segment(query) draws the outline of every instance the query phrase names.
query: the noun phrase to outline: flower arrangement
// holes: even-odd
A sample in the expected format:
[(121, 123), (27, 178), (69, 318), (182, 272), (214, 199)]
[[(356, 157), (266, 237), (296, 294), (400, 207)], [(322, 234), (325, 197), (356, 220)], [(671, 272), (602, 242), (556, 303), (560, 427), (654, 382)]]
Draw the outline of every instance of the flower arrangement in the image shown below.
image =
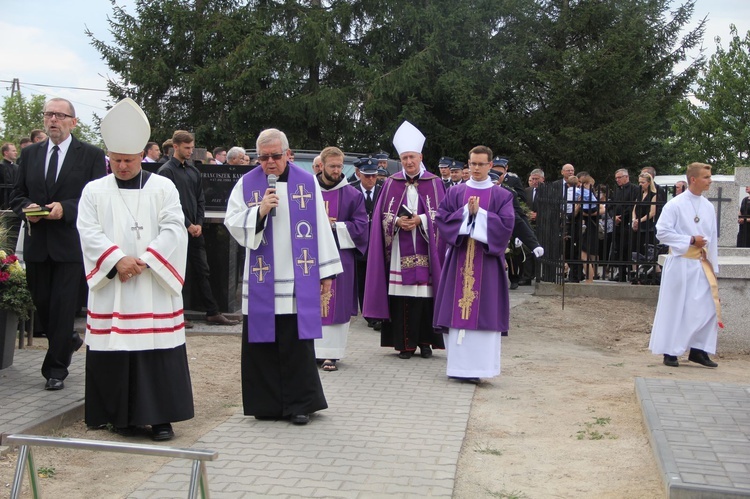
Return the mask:
[(4, 309), (14, 313), (22, 320), (28, 320), (34, 307), (31, 295), (27, 285), (26, 274), (15, 255), (6, 255), (5, 251), (0, 250), (0, 309)]

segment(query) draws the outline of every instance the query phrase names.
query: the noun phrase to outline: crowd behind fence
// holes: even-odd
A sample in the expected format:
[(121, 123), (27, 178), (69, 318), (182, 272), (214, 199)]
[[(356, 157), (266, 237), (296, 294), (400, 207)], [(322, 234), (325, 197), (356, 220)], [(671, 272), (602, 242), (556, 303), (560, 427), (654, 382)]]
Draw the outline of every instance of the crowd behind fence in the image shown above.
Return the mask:
[[(640, 201), (640, 189), (631, 188), (633, 196), (616, 200), (612, 190), (605, 186), (591, 188), (587, 194), (583, 188), (571, 192), (553, 184), (548, 184), (540, 189), (534, 204), (537, 212), (535, 229), (540, 243), (545, 249), (545, 254), (539, 261), (537, 276), (540, 281), (557, 283), (590, 281), (603, 279), (638, 284), (660, 284), (660, 269), (657, 263), (659, 255), (668, 251), (666, 246), (659, 244), (655, 227), (665, 202), (674, 195), (672, 188), (659, 187), (660, 191), (649, 200)], [(644, 214), (645, 223), (634, 226), (632, 216), (635, 209), (637, 215)], [(655, 216), (648, 216), (654, 206)]]

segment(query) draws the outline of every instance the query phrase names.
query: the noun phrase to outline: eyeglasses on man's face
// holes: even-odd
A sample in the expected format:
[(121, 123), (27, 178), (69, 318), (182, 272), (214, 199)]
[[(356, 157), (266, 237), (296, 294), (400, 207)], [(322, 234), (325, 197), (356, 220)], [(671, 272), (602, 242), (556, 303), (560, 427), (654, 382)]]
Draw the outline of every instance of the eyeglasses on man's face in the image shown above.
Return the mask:
[(43, 117), (47, 119), (51, 119), (54, 117), (58, 120), (62, 120), (66, 118), (73, 118), (75, 117), (68, 114), (60, 112), (53, 112), (47, 111), (42, 113)]
[(287, 150), (283, 150), (283, 151), (279, 153), (271, 154), (259, 155), (258, 158), (261, 162), (266, 162), (270, 159), (273, 159), (275, 161), (281, 160), (284, 156)]
[(489, 162), (471, 162), (467, 164), (469, 165), (468, 166), (473, 168), (475, 167), (479, 168), (484, 167), (490, 164)]

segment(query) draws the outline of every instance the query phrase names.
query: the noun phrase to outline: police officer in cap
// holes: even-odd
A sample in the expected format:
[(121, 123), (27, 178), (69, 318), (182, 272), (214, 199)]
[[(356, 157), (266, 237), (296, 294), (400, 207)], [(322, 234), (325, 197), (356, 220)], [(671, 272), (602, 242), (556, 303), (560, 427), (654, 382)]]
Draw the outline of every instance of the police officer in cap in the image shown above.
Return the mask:
[[(509, 171), (509, 163), (507, 158), (496, 156), (493, 160), (492, 170), (502, 176), (504, 173), (503, 184), (504, 185), (512, 189), (516, 194), (519, 201), (525, 200), (525, 190), (521, 179), (515, 174)], [(500, 171), (502, 168), (502, 174)]]
[[(361, 160), (359, 167), (359, 174), (360, 182), (354, 187), (361, 192), (365, 198), (365, 209), (367, 213), (369, 222), (371, 223), (373, 211), (382, 187), (377, 180), (379, 170), (377, 167), (377, 161), (373, 158), (365, 158)], [(362, 310), (365, 287), (365, 281), (367, 262), (367, 253), (356, 258), (356, 268), (358, 288), (358, 297), (360, 310)], [(366, 319), (368, 327), (371, 327), (377, 331), (380, 331), (382, 327), (382, 321), (373, 319)]]
[(462, 172), (464, 164), (459, 161), (453, 160), (450, 165), (450, 182), (446, 184), (446, 189), (452, 186), (462, 183)]
[(453, 159), (449, 157), (441, 157), (438, 163), (438, 165), (440, 176), (446, 188), (450, 187), (450, 166), (453, 161)]

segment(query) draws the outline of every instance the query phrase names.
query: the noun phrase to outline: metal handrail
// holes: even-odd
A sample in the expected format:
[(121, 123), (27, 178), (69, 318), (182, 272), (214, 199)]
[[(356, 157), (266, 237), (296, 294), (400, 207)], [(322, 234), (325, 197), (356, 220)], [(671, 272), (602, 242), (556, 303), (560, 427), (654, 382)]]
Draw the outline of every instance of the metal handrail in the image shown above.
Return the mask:
[(212, 461), (218, 458), (218, 451), (185, 449), (143, 444), (93, 440), (25, 435), (19, 434), (6, 436), (6, 443), (20, 445), (19, 456), (11, 491), (10, 499), (17, 499), (20, 495), (24, 469), (28, 465), (31, 485), (34, 499), (40, 497), (39, 485), (37, 480), (31, 446), (52, 447), (155, 456), (193, 460), (192, 470), (188, 494), (188, 498), (195, 499), (200, 488), (202, 498), (210, 498), (205, 461)]

